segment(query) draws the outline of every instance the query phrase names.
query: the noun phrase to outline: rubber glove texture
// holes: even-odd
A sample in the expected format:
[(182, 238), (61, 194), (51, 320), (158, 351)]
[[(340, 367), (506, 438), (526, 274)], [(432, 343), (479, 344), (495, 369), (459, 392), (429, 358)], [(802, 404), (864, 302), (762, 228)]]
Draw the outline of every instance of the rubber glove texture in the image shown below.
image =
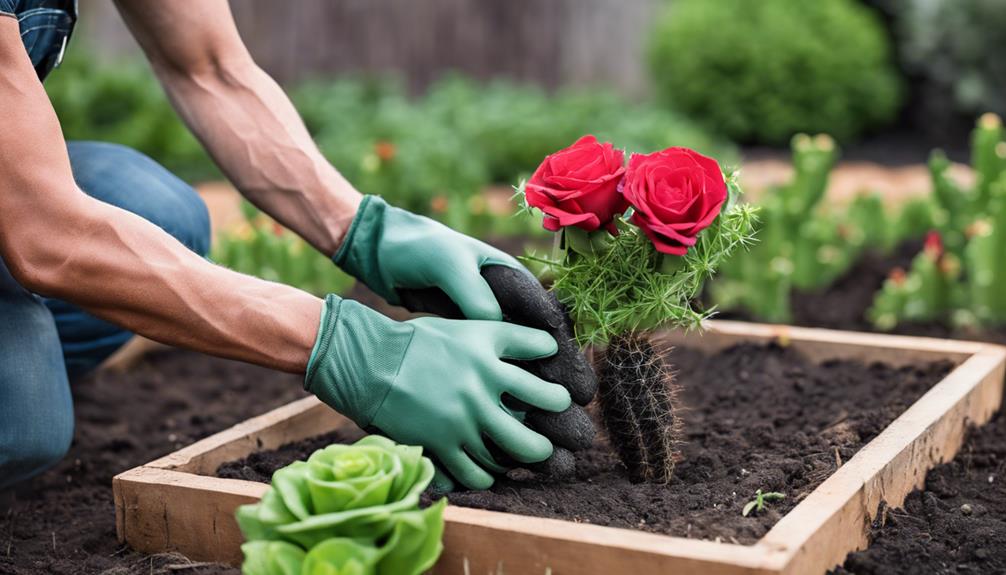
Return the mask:
[[(562, 304), (531, 275), (505, 266), (487, 265), (480, 271), (502, 309), (504, 321), (540, 329), (549, 333), (558, 342), (558, 353), (546, 358), (513, 363), (544, 380), (560, 384), (568, 390), (575, 404), (560, 413), (527, 409), (525, 423), (551, 440), (556, 448), (552, 457), (540, 464), (528, 466), (537, 472), (548, 474), (558, 479), (571, 479), (575, 471), (575, 461), (570, 451), (584, 450), (592, 444), (596, 430), (584, 408), (597, 392), (597, 379), (593, 370), (575, 342), (571, 322)], [(412, 311), (430, 313), (449, 318), (464, 318), (462, 312), (445, 293), (436, 288), (400, 290), (403, 304)], [(510, 402), (510, 407), (523, 411), (523, 407)], [(497, 457), (498, 462), (509, 464), (503, 458)]]
[(447, 295), (467, 319), (502, 320), (502, 311), (480, 271), (485, 265), (498, 265), (530, 274), (511, 256), (478, 240), (457, 232), (438, 222), (389, 205), (380, 197), (368, 195), (364, 198), (340, 248), (333, 258), (334, 263), (363, 283), (394, 306), (402, 304), (398, 289), (438, 288)]
[(562, 386), (547, 382), (508, 361), (533, 361), (554, 355), (558, 349), (555, 339), (544, 331), (497, 321), (457, 320), (423, 317), (403, 322), (394, 321), (358, 303), (331, 295), (326, 299), (319, 332), (305, 375), (305, 388), (364, 428), (374, 428), (399, 443), (423, 446), (455, 480), (472, 489), (487, 489), (494, 481), (490, 472), (500, 473), (506, 470), (491, 456), (486, 440), (520, 463), (545, 461), (554, 451), (549, 439), (525, 426), (504, 404), (505, 395), (538, 410), (561, 413), (571, 405), (570, 393)]

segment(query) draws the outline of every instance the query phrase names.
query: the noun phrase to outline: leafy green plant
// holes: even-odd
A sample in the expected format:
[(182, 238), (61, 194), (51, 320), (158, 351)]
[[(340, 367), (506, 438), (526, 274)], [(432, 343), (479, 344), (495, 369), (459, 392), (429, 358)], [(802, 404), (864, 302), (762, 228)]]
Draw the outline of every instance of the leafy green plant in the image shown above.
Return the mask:
[(753, 513), (760, 513), (765, 509), (766, 503), (783, 500), (785, 498), (785, 494), (778, 492), (764, 492), (759, 488), (755, 494), (754, 499), (745, 504), (742, 511), (742, 516), (746, 517)]
[(329, 293), (347, 294), (355, 284), (355, 279), (337, 268), (330, 258), (316, 251), (302, 239), (259, 212), (255, 207), (246, 202), (242, 204), (245, 221), (234, 228), (223, 232), (213, 247), (211, 258), (214, 262), (239, 272), (297, 287), (322, 298)]
[(419, 496), (432, 480), (435, 468), (419, 447), (398, 445), (383, 436), (369, 436), (351, 445), (332, 445), (316, 452), (305, 461), (299, 461), (274, 472), (271, 486), (259, 503), (240, 507), (237, 512), (237, 521), (247, 541), (241, 548), (245, 555), (244, 574), (249, 575), (418, 575), (433, 566), (442, 549), (444, 499), (425, 509), (419, 509)]
[(1006, 54), (1006, 11), (998, 0), (890, 0), (903, 66), (921, 81), (920, 91), (925, 101), (923, 111), (931, 122), (934, 115), (947, 119), (948, 113), (962, 114), (969, 117), (985, 111), (1006, 114), (1006, 62), (989, 54)]
[(583, 133), (594, 132), (620, 145), (643, 149), (663, 148), (673, 143), (728, 157), (735, 156), (734, 149), (673, 112), (649, 105), (629, 105), (611, 93), (568, 90), (550, 96), (538, 88), (497, 81), (484, 85), (453, 75), (435, 83), (424, 97), (410, 101), (398, 85), (389, 81), (346, 80), (330, 83), (311, 82), (294, 91), (294, 100), (325, 156), (363, 192), (381, 195), (391, 203), (434, 218), (460, 230), (480, 237), (541, 235), (541, 228), (527, 218), (507, 218), (488, 201), (483, 191), (492, 183), (511, 182), (533, 170), (542, 157)]
[(179, 176), (191, 180), (204, 180), (220, 177), (219, 172), (199, 143), (177, 116), (150, 70), (138, 62), (131, 61), (103, 64), (78, 46), (71, 50), (64, 63), (47, 78), (44, 86), (59, 118), (66, 140), (94, 140), (118, 143), (143, 152)]
[(855, 0), (816, 0), (810, 3), (787, 0), (673, 0), (658, 17), (651, 36), (649, 55), (651, 73), (657, 89), (667, 103), (738, 141), (781, 144), (798, 132), (827, 132), (844, 141), (893, 119), (900, 101), (899, 77), (891, 61), (889, 42), (876, 15)]

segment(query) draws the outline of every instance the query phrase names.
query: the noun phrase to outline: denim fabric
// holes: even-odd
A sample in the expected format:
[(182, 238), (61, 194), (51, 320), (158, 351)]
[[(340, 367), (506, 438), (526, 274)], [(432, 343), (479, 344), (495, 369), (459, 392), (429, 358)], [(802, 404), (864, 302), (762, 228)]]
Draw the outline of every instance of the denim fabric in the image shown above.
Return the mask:
[(40, 80), (44, 80), (49, 73), (60, 63), (77, 19), (77, 0), (0, 0), (0, 13), (14, 16), (18, 20), (22, 42)]
[[(17, 283), (0, 260), (0, 363), (0, 489), (30, 476), (57, 462), (66, 451), (72, 438), (73, 414), (68, 379), (91, 370), (128, 340), (132, 333), (95, 317), (64, 301), (42, 298), (30, 293)], [(194, 190), (148, 157), (123, 146), (96, 142), (71, 142), (68, 146), (74, 177), (79, 187), (92, 197), (134, 213), (156, 224), (199, 255), (208, 253), (210, 236), (209, 217), (206, 207)]]

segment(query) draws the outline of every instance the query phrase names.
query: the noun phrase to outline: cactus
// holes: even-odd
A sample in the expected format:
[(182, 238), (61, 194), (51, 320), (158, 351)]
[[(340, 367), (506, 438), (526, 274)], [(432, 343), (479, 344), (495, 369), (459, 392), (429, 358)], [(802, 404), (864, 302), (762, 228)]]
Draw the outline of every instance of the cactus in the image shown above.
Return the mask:
[(875, 299), (874, 304), (868, 312), (869, 319), (880, 329), (890, 330), (903, 320), (919, 322), (930, 321), (948, 321), (955, 307), (961, 270), (960, 260), (953, 254), (946, 251), (938, 233), (932, 231), (926, 239), (924, 250), (913, 260), (911, 270), (907, 274), (899, 268), (893, 270)]
[(987, 324), (1006, 324), (1006, 189), (1006, 174), (999, 181), (989, 187), (989, 208), (986, 219), (979, 220), (969, 228), (971, 237), (965, 251), (965, 260), (968, 272), (966, 281), (967, 285), (968, 306), (978, 321)]
[(890, 223), (881, 195), (875, 192), (858, 194), (847, 210), (844, 224), (850, 231), (847, 235), (848, 241), (861, 249), (866, 248), (876, 249), (886, 252), (893, 248), (897, 238), (895, 234), (896, 230)]
[(830, 171), (837, 159), (838, 151), (832, 139), (825, 134), (812, 137), (802, 134), (793, 138), (792, 147), (794, 175), (789, 183), (769, 191), (760, 207), (757, 230), (758, 244), (748, 253), (739, 255), (725, 267), (722, 279), (713, 283), (710, 288), (713, 299), (722, 308), (743, 308), (760, 319), (777, 322), (790, 320), (790, 293), (793, 288), (812, 289), (825, 285), (843, 272), (853, 260), (855, 247), (845, 239), (837, 218), (830, 214), (820, 212), (817, 208), (826, 191)]
[(893, 274), (876, 296), (868, 317), (880, 328), (889, 330), (902, 321), (951, 321), (960, 324), (1006, 325), (1006, 222), (1006, 133), (998, 116), (987, 113), (980, 118), (972, 135), (972, 165), (975, 175), (974, 187), (965, 188), (949, 176), (950, 161), (940, 151), (933, 152), (929, 164), (932, 177), (934, 207), (931, 220), (941, 239), (938, 258), (934, 258), (934, 240), (927, 241), (927, 246), (913, 262), (912, 269), (905, 275)]
[(670, 367), (663, 359), (662, 349), (655, 345), (647, 335), (629, 334), (611, 339), (596, 368), (599, 379), (599, 402), (601, 415), (610, 440), (633, 480), (661, 483), (670, 482), (677, 457), (676, 445), (680, 442), (681, 427), (676, 400), (676, 388)]
[(892, 246), (903, 240), (922, 237), (929, 231), (937, 227), (938, 216), (932, 200), (928, 198), (911, 198), (902, 205), (899, 213), (891, 224)]

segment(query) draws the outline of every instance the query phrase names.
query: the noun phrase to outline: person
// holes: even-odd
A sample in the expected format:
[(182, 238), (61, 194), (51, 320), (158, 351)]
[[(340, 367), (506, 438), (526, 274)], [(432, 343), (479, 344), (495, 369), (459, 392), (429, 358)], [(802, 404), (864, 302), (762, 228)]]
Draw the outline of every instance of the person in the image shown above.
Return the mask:
[(570, 406), (569, 382), (547, 382), (515, 364), (556, 355), (558, 342), (546, 332), (502, 321), (501, 303), (482, 274), (491, 265), (527, 273), (513, 257), (431, 220), (388, 205), (381, 197), (361, 195), (323, 158), (285, 93), (253, 60), (240, 38), (226, 0), (116, 0), (116, 5), (178, 113), (242, 195), (392, 303), (401, 303), (403, 290), (435, 289), (449, 298), (465, 319), (426, 316), (398, 322), (355, 302), (332, 294), (323, 300), (295, 288), (236, 273), (206, 260), (210, 233), (207, 209), (194, 190), (145, 155), (112, 143), (66, 142), (40, 81), (59, 63), (76, 19), (76, 0), (0, 0), (0, 387), (0, 489), (45, 470), (66, 453), (74, 432), (70, 380), (93, 369), (135, 333), (175, 346), (304, 375), (305, 388), (365, 428), (376, 429), (399, 442), (423, 446), (454, 479), (471, 488), (487, 488), (506, 462), (533, 463), (550, 457), (552, 442), (522, 423), (520, 414), (500, 399), (509, 395), (536, 409), (557, 413)]

